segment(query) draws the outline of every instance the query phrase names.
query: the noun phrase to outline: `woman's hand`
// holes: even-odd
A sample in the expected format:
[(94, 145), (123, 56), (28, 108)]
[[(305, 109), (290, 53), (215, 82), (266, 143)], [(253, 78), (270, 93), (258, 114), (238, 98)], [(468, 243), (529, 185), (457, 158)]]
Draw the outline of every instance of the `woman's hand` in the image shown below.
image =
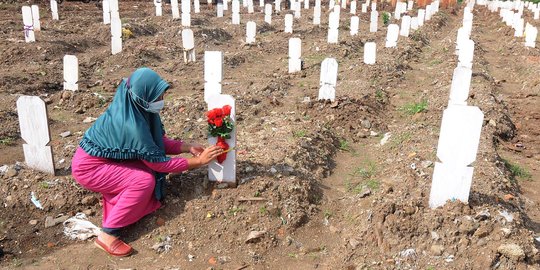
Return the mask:
[(196, 157), (201, 155), (205, 149), (204, 146), (198, 143), (190, 143), (189, 152), (190, 153), (194, 156)]
[(221, 147), (213, 145), (205, 149), (204, 150), (200, 155), (193, 158), (188, 158), (188, 169), (191, 169), (200, 167), (207, 164), (213, 160), (218, 156), (223, 153), (223, 149)]

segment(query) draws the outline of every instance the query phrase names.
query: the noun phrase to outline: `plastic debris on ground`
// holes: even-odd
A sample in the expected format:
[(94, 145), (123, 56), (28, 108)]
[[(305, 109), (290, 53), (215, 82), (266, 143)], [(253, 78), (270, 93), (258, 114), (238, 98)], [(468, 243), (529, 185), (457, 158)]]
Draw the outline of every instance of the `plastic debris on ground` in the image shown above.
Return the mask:
[(34, 192), (31, 192), (31, 201), (37, 208), (42, 210), (44, 209)]
[(170, 251), (172, 247), (171, 238), (172, 237), (166, 236), (164, 240), (157, 243), (150, 248), (154, 249), (154, 250), (159, 253), (166, 252)]
[(94, 236), (98, 236), (99, 232), (102, 230), (98, 227), (88, 220), (84, 213), (77, 213), (75, 216), (68, 219), (63, 223), (64, 227), (64, 234), (69, 238), (73, 240), (79, 239), (80, 240), (85, 240), (89, 238)]

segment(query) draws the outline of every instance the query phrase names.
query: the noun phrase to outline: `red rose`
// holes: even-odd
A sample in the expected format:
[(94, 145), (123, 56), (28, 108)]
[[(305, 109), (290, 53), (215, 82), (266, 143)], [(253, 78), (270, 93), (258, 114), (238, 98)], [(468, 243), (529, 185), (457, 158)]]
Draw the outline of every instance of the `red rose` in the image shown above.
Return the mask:
[(223, 123), (223, 119), (222, 118), (218, 118), (214, 120), (214, 123), (216, 127), (221, 127)]
[(227, 105), (226, 105), (224, 106), (223, 106), (222, 110), (224, 115), (228, 116), (229, 115), (230, 115), (232, 107), (231, 109), (231, 106)]

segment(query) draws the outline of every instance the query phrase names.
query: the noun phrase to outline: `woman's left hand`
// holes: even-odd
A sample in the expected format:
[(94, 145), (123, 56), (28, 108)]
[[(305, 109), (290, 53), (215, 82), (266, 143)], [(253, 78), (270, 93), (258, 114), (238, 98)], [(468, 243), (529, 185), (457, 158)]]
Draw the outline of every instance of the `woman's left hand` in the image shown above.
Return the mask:
[(194, 156), (199, 156), (204, 150), (205, 149), (204, 146), (198, 143), (190, 143), (189, 152), (190, 153)]

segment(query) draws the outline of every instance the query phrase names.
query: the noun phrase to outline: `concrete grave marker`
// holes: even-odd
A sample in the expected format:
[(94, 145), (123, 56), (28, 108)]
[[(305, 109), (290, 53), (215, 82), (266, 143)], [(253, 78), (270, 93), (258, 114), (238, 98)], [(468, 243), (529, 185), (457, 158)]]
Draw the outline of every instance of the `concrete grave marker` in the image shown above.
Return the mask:
[(247, 2), (247, 7), (249, 15), (250, 14), (254, 13), (254, 9), (253, 0), (248, 0), (246, 1), (244, 0), (244, 2)]
[(339, 27), (339, 14), (334, 11), (329, 14), (329, 26), (328, 33), (327, 42), (331, 44), (336, 44), (338, 43)]
[(527, 28), (525, 36), (525, 46), (533, 48), (535, 48), (535, 42), (537, 37), (538, 31), (536, 27), (531, 26)]
[(418, 9), (417, 13), (418, 21), (418, 26), (420, 27), (424, 25), (425, 17), (425, 10), (423, 9)]
[(406, 37), (408, 37), (409, 36), (411, 20), (411, 17), (407, 15), (406, 15), (402, 17), (402, 21), (399, 35)]
[(217, 6), (217, 17), (223, 17), (224, 15), (224, 7), (223, 3), (218, 3)]
[(299, 38), (290, 38), (289, 41), (289, 73), (292, 73), (301, 71), (302, 66), (301, 53), (301, 39)]
[[(189, 0), (181, 0), (181, 25), (184, 27), (190, 27), (191, 25), (191, 1)], [(173, 12), (174, 10), (178, 11), (178, 6), (175, 8), (173, 8)], [(171, 0), (171, 4), (172, 6), (172, 1), (178, 1), (176, 0)]]
[(367, 11), (368, 5), (364, 3), (364, 4), (361, 5), (361, 12), (363, 13), (367, 13)]
[(374, 42), (366, 42), (364, 46), (364, 62), (365, 64), (372, 65), (376, 63), (376, 43)]
[(277, 11), (279, 13), (281, 10), (281, 0), (275, 0), (275, 11)]
[(413, 0), (409, 0), (407, 3), (407, 10), (410, 11), (412, 10), (414, 5), (414, 1)]
[(466, 67), (470, 69), (472, 69), (472, 64), (474, 53), (474, 45), (475, 45), (474, 41), (473, 41), (469, 39), (460, 44), (460, 48), (458, 56), (459, 63), (458, 61), (458, 66)]
[(265, 6), (265, 0), (259, 0), (259, 7), (264, 8)]
[(121, 52), (122, 50), (122, 26), (120, 18), (115, 17), (111, 17), (111, 52), (113, 55)]
[(232, 3), (232, 24), (236, 25), (240, 24), (240, 13), (239, 15), (240, 9), (240, 4), (238, 0), (233, 0)]
[(52, 15), (52, 19), (55, 20), (59, 20), (58, 7), (56, 0), (50, 0), (51, 11)]
[(252, 21), (248, 21), (246, 25), (246, 43), (249, 44), (255, 43), (256, 29), (256, 23)]
[(313, 23), (315, 25), (320, 25), (321, 10), (321, 6), (319, 5), (318, 7), (317, 4), (314, 8)]
[(351, 17), (350, 26), (350, 32), (351, 36), (354, 36), (358, 34), (359, 24), (359, 17), (357, 16), (353, 16)]
[[(371, 11), (376, 11), (377, 9), (377, 4), (378, 3), (374, 2), (372, 3), (371, 4)], [(368, 5), (368, 3), (365, 4)]]
[(286, 14), (285, 17), (284, 21), (285, 25), (285, 29), (284, 32), (287, 33), (292, 33), (293, 31), (293, 15), (291, 14)]
[(463, 43), (464, 44), (468, 39), (469, 41), (469, 36), (466, 29), (464, 27), (460, 27), (458, 30), (457, 34), (456, 45), (456, 49), (455, 54), (458, 55), (459, 55), (459, 51)]
[(514, 28), (515, 30), (514, 37), (523, 37), (524, 29), (524, 19), (522, 18), (516, 18), (518, 19), (514, 19)]
[[(173, 19), (181, 19), (179, 7), (178, 0), (170, 0), (170, 1), (172, 16)], [(182, 14), (186, 13), (184, 10), (184, 8), (186, 0), (182, 0)], [(184, 23), (184, 21), (182, 21), (182, 26)]]
[(228, 4), (229, 0), (223, 0), (222, 4), (223, 2), (223, 10), (227, 11), (228, 9)]
[[(110, 5), (109, 0), (104, 0), (102, 1), (103, 19), (103, 23), (106, 25), (111, 23)], [(156, 16), (157, 14), (157, 5), (156, 7)], [(161, 16), (160, 14), (159, 16)]]
[(469, 94), (471, 82), (472, 75), (472, 71), (470, 68), (459, 66), (454, 69), (453, 75), (450, 92), (449, 105), (467, 105), (467, 101)]
[[(156, 16), (162, 16), (162, 1), (160, 0), (154, 0), (154, 4), (156, 13)], [(105, 0), (103, 3), (103, 7), (105, 8)], [(110, 21), (110, 16), (109, 19)], [(103, 11), (105, 12), (105, 10)], [(105, 13), (104, 14), (105, 17)]]
[(200, 13), (200, 1), (198, 0), (194, 0), (194, 13)]
[(337, 83), (337, 79), (338, 65), (337, 61), (333, 58), (327, 58), (321, 63), (320, 83), (320, 87), (318, 96), (318, 100), (329, 100), (333, 102), (335, 99), (335, 90)]
[(40, 19), (39, 8), (37, 5), (33, 5), (31, 6), (33, 22), (33, 27), (34, 31), (40, 31)]
[(341, 0), (341, 8), (346, 9), (347, 5), (347, 0)]
[(471, 106), (451, 105), (444, 111), (442, 120), (437, 152), (437, 156), (441, 162), (436, 162), (434, 170), (429, 202), (430, 208), (435, 208), (444, 205), (447, 200), (459, 200), (465, 203), (469, 202), (468, 201), (474, 168), (469, 166), (475, 161), (483, 122), (483, 114), (478, 107)]
[(297, 18), (301, 18), (301, 2), (297, 1), (299, 2), (294, 2), (294, 17)]
[(311, 1), (307, 0), (304, 0), (304, 9), (309, 9), (310, 7), (310, 3), (309, 2)]
[(111, 19), (115, 18), (120, 19), (119, 13), (118, 0), (109, 0), (109, 6), (111, 17)]
[(378, 24), (378, 13), (377, 11), (373, 11), (371, 12), (370, 21), (370, 32), (375, 33), (373, 32), (377, 32)]
[(417, 30), (419, 28), (418, 21), (418, 17), (412, 17), (411, 19), (410, 28), (413, 30)]
[(35, 37), (33, 23), (32, 12), (31, 7), (27, 6), (22, 6), (23, 25), (25, 40), (27, 42), (35, 42)]
[(350, 8), (350, 13), (352, 14), (356, 14), (357, 6), (357, 1), (351, 1)]
[(387, 31), (385, 47), (389, 48), (392, 47), (396, 47), (399, 34), (399, 26), (396, 24), (390, 24)]
[(265, 7), (265, 15), (264, 19), (266, 23), (271, 24), (272, 18), (272, 5), (270, 4), (266, 4)]
[[(215, 160), (211, 161), (208, 166), (208, 177), (210, 181), (217, 181), (221, 183), (226, 184), (230, 187), (236, 187), (236, 150), (234, 150), (236, 146), (236, 132), (237, 128), (235, 118), (235, 101), (233, 97), (229, 95), (217, 95), (209, 98), (208, 103), (208, 110), (216, 108), (220, 108), (226, 105), (231, 106), (230, 118), (234, 124), (234, 128), (230, 134), (231, 138), (225, 140), (231, 150), (227, 154), (226, 158), (222, 165)], [(215, 145), (217, 142), (217, 137), (209, 137), (207, 142), (211, 145)]]
[(184, 61), (185, 63), (190, 62), (195, 62), (195, 51), (194, 44), (195, 46), (194, 39), (194, 35), (192, 30), (190, 29), (185, 29), (183, 30), (182, 31), (182, 40), (184, 51)]
[(539, 10), (538, 8), (534, 10), (533, 13), (533, 19), (535, 20), (539, 20), (540, 18), (540, 8)]
[(336, 3), (335, 4), (335, 0), (328, 0), (329, 2), (328, 9), (331, 10), (333, 9)]
[(50, 137), (47, 112), (45, 102), (36, 96), (20, 96), (17, 101), (17, 110), (21, 134), (21, 138), (25, 141), (23, 148), (25, 159), (25, 163), (30, 167), (37, 170), (52, 174), (54, 175), (55, 171), (52, 151), (52, 147), (48, 145), (50, 141)]
[(64, 90), (70, 90), (74, 91), (78, 90), (78, 69), (78, 60), (76, 56), (72, 55), (65, 55), (63, 59), (63, 66), (64, 82), (63, 84)]
[(204, 56), (204, 78), (205, 82), (204, 87), (204, 99), (207, 104), (212, 96), (221, 95), (222, 88), (221, 81), (222, 81), (223, 53), (220, 51), (205, 51)]

